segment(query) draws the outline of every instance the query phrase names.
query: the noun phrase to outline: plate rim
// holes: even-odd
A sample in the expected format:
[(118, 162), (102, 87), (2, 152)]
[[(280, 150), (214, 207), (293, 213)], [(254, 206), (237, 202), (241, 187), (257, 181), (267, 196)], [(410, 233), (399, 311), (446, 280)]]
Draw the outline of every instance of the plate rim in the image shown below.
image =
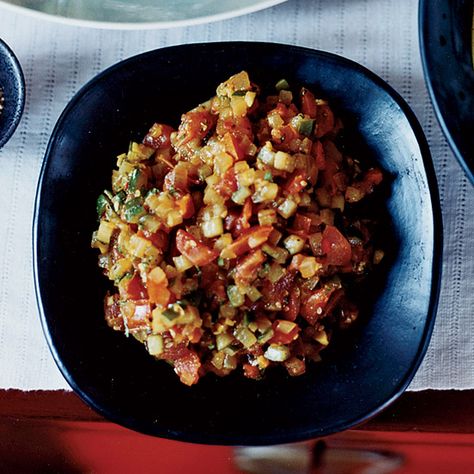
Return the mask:
[(46, 20), (56, 23), (85, 28), (89, 28), (115, 30), (140, 30), (163, 29), (194, 26), (209, 23), (226, 20), (253, 13), (282, 4), (289, 0), (256, 0), (257, 3), (243, 8), (235, 8), (225, 12), (181, 20), (167, 21), (114, 22), (101, 21), (97, 20), (88, 20), (60, 15), (52, 14), (24, 6), (11, 3), (7, 0), (0, 0), (0, 6), (10, 10), (18, 14), (23, 14), (33, 18)]
[[(0, 39), (0, 52), (5, 53), (4, 57), (6, 58), (14, 71), (13, 77), (17, 93), (14, 97), (15, 101), (15, 106), (10, 119), (11, 121), (9, 126), (4, 130), (5, 132), (0, 138), (0, 149), (10, 140), (17, 128), (21, 120), (24, 111), (26, 98), (26, 87), (24, 74), (20, 62), (11, 48), (1, 37)], [(1, 114), (5, 113), (5, 109), (0, 113)]]
[[(444, 110), (443, 92), (451, 99), (456, 94), (451, 90), (449, 81), (442, 81), (442, 91), (436, 88), (434, 82), (434, 76), (442, 78), (446, 74), (446, 70), (433, 65), (434, 57), (439, 50), (438, 39), (433, 37), (430, 30), (430, 19), (434, 14), (433, 3), (429, 0), (420, 0), (418, 11), (418, 36), (420, 48), (420, 53), (425, 83), (427, 88), (431, 103), (434, 109), (436, 118), (451, 149), (456, 159), (472, 185), (474, 185), (474, 160), (470, 163), (466, 162), (469, 157), (464, 157), (460, 150), (458, 142), (453, 136), (452, 131), (455, 125), (450, 121), (449, 113)], [(472, 83), (474, 88), (474, 54), (471, 49), (470, 59), (471, 63), (470, 75), (460, 67), (457, 72), (462, 76), (463, 83)], [(452, 41), (447, 41), (446, 45), (442, 46), (449, 51), (449, 55), (453, 57), (458, 57), (458, 51), (455, 47)], [(466, 100), (469, 100), (471, 105), (470, 109), (474, 111), (474, 96), (466, 95)], [(440, 18), (436, 18), (441, 22), (441, 7), (436, 7)], [(456, 6), (448, 3), (448, 9), (451, 11)], [(434, 48), (431, 47), (430, 42), (434, 42), (438, 47)], [(474, 147), (470, 150), (474, 155)], [(450, 22), (449, 27), (453, 26)], [(474, 35), (474, 29), (471, 34)]]

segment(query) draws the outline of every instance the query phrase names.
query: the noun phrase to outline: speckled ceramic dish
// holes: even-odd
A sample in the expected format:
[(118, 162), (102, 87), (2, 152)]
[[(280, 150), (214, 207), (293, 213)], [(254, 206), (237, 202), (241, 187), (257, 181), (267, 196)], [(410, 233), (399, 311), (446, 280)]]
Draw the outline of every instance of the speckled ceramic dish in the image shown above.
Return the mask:
[(25, 99), (25, 86), (24, 79), (20, 64), (12, 51), (4, 41), (0, 40), (0, 94), (2, 98), (0, 101), (0, 148), (10, 139), (17, 127), (23, 111)]

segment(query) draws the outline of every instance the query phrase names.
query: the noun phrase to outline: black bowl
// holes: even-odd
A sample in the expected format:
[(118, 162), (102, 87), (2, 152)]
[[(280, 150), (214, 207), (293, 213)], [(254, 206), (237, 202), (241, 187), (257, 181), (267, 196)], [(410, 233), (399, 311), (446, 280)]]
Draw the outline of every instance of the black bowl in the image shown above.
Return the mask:
[(472, 40), (473, 2), (468, 0), (421, 0), (419, 14), (420, 30), (420, 46), (425, 77), (429, 93), (438, 119), (442, 129), (456, 157), (473, 185), (474, 183), (474, 73), (472, 57)]
[[(43, 328), (56, 363), (71, 386), (88, 403), (107, 418), (135, 430), (163, 437), (202, 443), (253, 445), (279, 443), (321, 436), (351, 427), (373, 416), (401, 394), (414, 375), (425, 353), (433, 325), (439, 291), (442, 227), (435, 176), (427, 144), (417, 120), (401, 97), (373, 73), (350, 61), (328, 53), (284, 45), (259, 43), (211, 43), (164, 48), (137, 56), (109, 68), (83, 87), (66, 107), (55, 128), (46, 153), (37, 194), (34, 227), (35, 281)], [(103, 319), (103, 299), (107, 283), (97, 267), (97, 253), (89, 248), (92, 231), (96, 228), (95, 199), (103, 189), (109, 187), (116, 156), (128, 147), (129, 140), (141, 138), (154, 120), (177, 124), (181, 113), (212, 96), (218, 83), (245, 68), (257, 84), (272, 85), (283, 76), (292, 84), (307, 85), (328, 99), (363, 141), (366, 155), (377, 161), (392, 178), (385, 202), (392, 221), (386, 242), (396, 245), (380, 284), (367, 293), (369, 312), (359, 327), (340, 340), (340, 350), (328, 351), (322, 363), (313, 365), (303, 377), (291, 378), (277, 368), (266, 375), (265, 380), (254, 382), (236, 374), (220, 379), (210, 374), (190, 389), (182, 384), (167, 364), (153, 360), (139, 343), (109, 329)]]
[(16, 57), (10, 48), (0, 38), (0, 88), (3, 92), (4, 101), (3, 105), (3, 109), (0, 113), (0, 148), (8, 141), (16, 129), (21, 117), (23, 111), (25, 99), (25, 85), (23, 73), (19, 63)]

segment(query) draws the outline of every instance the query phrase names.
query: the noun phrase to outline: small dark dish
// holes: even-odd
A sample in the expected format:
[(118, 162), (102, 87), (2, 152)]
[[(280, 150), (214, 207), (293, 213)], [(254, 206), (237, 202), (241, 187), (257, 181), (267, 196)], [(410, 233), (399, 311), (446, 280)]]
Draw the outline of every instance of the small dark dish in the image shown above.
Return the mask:
[[(202, 443), (254, 445), (288, 442), (324, 435), (354, 426), (379, 412), (402, 393), (414, 375), (427, 348), (434, 321), (439, 290), (442, 228), (436, 182), (428, 148), (417, 119), (397, 93), (373, 73), (350, 61), (328, 53), (277, 44), (253, 43), (213, 43), (166, 48), (139, 55), (109, 68), (82, 88), (70, 102), (56, 125), (47, 150), (37, 192), (34, 227), (35, 281), (43, 328), (55, 360), (69, 383), (85, 401), (109, 419), (142, 432), (169, 438)], [(283, 76), (293, 85), (306, 85), (328, 99), (344, 120), (364, 141), (365, 150), (389, 175), (386, 202), (392, 223), (387, 232), (387, 244), (396, 247), (386, 265), (382, 285), (367, 294), (371, 303), (363, 322), (317, 364), (301, 377), (289, 378), (284, 370), (273, 370), (259, 383), (236, 374), (220, 379), (210, 374), (193, 387), (183, 386), (168, 365), (153, 360), (139, 343), (109, 329), (103, 318), (103, 300), (107, 283), (97, 267), (97, 253), (89, 248), (91, 235), (96, 226), (95, 201), (98, 194), (110, 185), (110, 174), (116, 155), (126, 149), (130, 139), (140, 139), (153, 121), (176, 124), (182, 112), (211, 96), (221, 81), (245, 68), (256, 83), (271, 86)]]
[(25, 86), (24, 77), (19, 62), (10, 48), (0, 39), (0, 89), (3, 94), (3, 109), (0, 113), (0, 148), (7, 142), (14, 132), (20, 120), (23, 111), (25, 99)]
[(423, 66), (428, 90), (439, 122), (456, 157), (470, 180), (474, 184), (474, 73), (472, 58), (472, 36), (473, 2), (466, 0), (439, 0), (435, 2), (428, 0), (421, 0), (419, 13), (420, 31), (420, 43)]

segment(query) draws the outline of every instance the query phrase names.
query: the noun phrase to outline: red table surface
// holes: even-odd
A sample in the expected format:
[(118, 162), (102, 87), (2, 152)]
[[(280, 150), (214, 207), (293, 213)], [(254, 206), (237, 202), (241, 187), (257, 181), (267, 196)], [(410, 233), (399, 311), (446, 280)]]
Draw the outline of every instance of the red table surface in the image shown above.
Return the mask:
[[(0, 472), (96, 472), (179, 473), (208, 474), (212, 473), (231, 474), (246, 472), (238, 468), (233, 447), (207, 446), (160, 439), (140, 434), (106, 421), (87, 407), (73, 393), (0, 391)], [(469, 473), (474, 471), (474, 391), (452, 392), (427, 391), (406, 393), (382, 414), (358, 428), (319, 440), (318, 448), (320, 452), (310, 473), (362, 473), (366, 472), (427, 473)], [(368, 456), (369, 452), (399, 459), (398, 467), (387, 471)], [(267, 465), (260, 473), (292, 472), (286, 465), (286, 472)], [(301, 449), (314, 450), (315, 440), (303, 444)], [(373, 470), (367, 471), (369, 464)]]

